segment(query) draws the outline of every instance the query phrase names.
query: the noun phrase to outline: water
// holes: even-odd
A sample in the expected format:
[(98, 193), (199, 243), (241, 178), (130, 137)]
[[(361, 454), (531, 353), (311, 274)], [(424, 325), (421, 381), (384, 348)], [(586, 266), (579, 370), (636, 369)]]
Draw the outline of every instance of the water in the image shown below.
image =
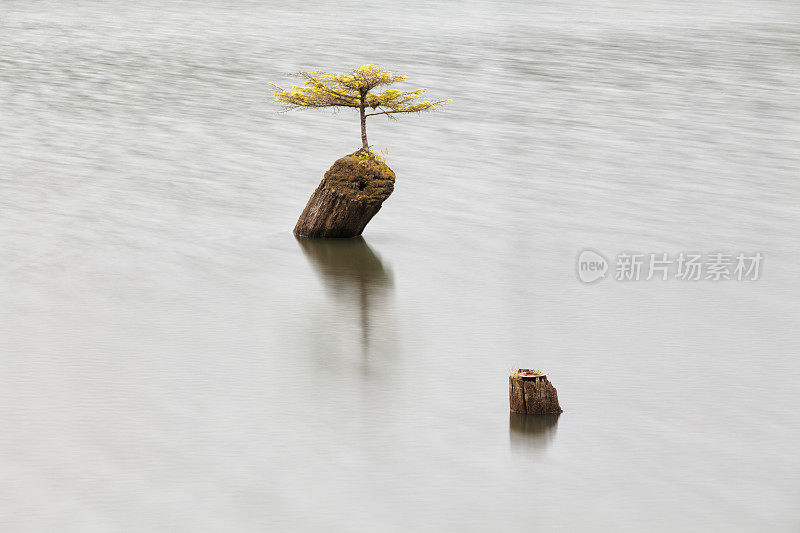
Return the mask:
[[(133, 2), (0, 1), (0, 263), (0, 528), (4, 531), (531, 531), (797, 531), (800, 526), (798, 266), (800, 135), (800, 7), (790, 2), (592, 2), (304, 3), (205, 1)], [(369, 62), (387, 65), (453, 102), (444, 112), (392, 121), (369, 119), (370, 142), (388, 148), (398, 187), (359, 241), (298, 243), (289, 231), (331, 161), (359, 146), (358, 122), (350, 112), (277, 114), (265, 83), (302, 69), (344, 70)], [(577, 282), (573, 261), (586, 246), (603, 252), (760, 251), (765, 257), (762, 279), (754, 282)], [(516, 365), (548, 369), (566, 412), (558, 419), (509, 417), (506, 373)]]

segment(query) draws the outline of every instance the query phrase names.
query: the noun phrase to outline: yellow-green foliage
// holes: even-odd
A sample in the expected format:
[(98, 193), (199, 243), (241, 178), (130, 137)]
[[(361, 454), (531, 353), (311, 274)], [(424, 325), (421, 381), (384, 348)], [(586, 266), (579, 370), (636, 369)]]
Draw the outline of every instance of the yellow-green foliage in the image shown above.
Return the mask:
[(285, 90), (273, 83), (269, 83), (274, 89), (273, 94), (276, 101), (285, 104), (288, 109), (334, 107), (369, 108), (380, 111), (365, 114), (365, 116), (426, 111), (452, 100), (424, 101), (420, 99), (427, 89), (419, 89), (405, 92), (394, 89), (388, 89), (378, 93), (370, 93), (374, 88), (406, 80), (407, 76), (395, 74), (368, 63), (346, 74), (334, 74), (322, 72), (301, 72), (291, 75), (305, 80), (304, 86), (293, 86), (291, 90)]
[(377, 153), (370, 149), (364, 150), (362, 149), (355, 153), (358, 162), (357, 164), (366, 171), (372, 172), (377, 175), (378, 179), (389, 180), (394, 180), (394, 175), (393, 173), (386, 163), (384, 156)]
[(371, 148), (367, 150), (359, 150), (356, 157), (357, 157), (361, 166), (365, 166), (369, 163), (379, 162), (380, 163), (385, 163), (385, 156), (375, 153)]

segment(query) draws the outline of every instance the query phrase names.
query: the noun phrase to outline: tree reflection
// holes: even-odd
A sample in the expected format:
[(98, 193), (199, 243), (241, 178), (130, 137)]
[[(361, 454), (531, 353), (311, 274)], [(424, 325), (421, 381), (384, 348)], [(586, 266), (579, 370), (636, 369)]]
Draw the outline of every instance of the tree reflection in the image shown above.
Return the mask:
[(555, 436), (558, 420), (560, 415), (529, 415), (511, 412), (509, 422), (509, 429), (510, 441), (513, 448), (521, 450), (543, 451), (548, 448)]
[(353, 238), (341, 239), (316, 239), (298, 238), (301, 248), (324, 284), (337, 300), (347, 305), (354, 305), (359, 311), (362, 351), (366, 357), (369, 353), (373, 332), (372, 322), (377, 313), (384, 313), (384, 300), (394, 286), (391, 273), (361, 236)]

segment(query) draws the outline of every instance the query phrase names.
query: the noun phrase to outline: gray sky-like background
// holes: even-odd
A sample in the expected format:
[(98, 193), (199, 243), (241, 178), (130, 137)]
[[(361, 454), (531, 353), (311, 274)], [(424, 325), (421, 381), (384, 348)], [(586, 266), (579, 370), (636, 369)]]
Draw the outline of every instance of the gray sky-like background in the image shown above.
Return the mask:
[[(529, 531), (531, 513), (540, 531), (798, 531), (800, 502), (799, 292), (800, 8), (791, 2), (454, 2), (424, 3), (184, 1), (1, 1), (0, 6), (0, 479), (0, 530), (9, 532), (208, 531)], [(366, 63), (380, 64), (411, 76), (405, 88), (428, 87), (433, 97), (454, 98), (443, 112), (368, 122), (370, 140), (397, 173), (396, 190), (359, 241), (301, 246), (290, 234), (297, 217), (330, 163), (359, 146), (358, 122), (353, 112), (277, 114), (266, 82), (293, 83), (283, 73), (311, 69), (343, 71)], [(761, 252), (765, 257), (761, 279), (754, 282), (578, 282), (574, 260), (585, 247), (604, 253)], [(557, 423), (508, 420), (507, 373), (514, 365), (548, 369), (565, 411)]]

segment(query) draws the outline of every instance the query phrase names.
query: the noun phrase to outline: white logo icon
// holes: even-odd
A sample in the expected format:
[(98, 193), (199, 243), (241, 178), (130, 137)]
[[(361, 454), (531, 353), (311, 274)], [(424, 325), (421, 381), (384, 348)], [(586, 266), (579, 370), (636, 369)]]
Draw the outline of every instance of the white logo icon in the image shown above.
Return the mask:
[(588, 249), (583, 251), (578, 255), (577, 264), (577, 275), (581, 282), (588, 283), (592, 283), (600, 279), (604, 278), (609, 268), (609, 264), (605, 257), (593, 250)]

